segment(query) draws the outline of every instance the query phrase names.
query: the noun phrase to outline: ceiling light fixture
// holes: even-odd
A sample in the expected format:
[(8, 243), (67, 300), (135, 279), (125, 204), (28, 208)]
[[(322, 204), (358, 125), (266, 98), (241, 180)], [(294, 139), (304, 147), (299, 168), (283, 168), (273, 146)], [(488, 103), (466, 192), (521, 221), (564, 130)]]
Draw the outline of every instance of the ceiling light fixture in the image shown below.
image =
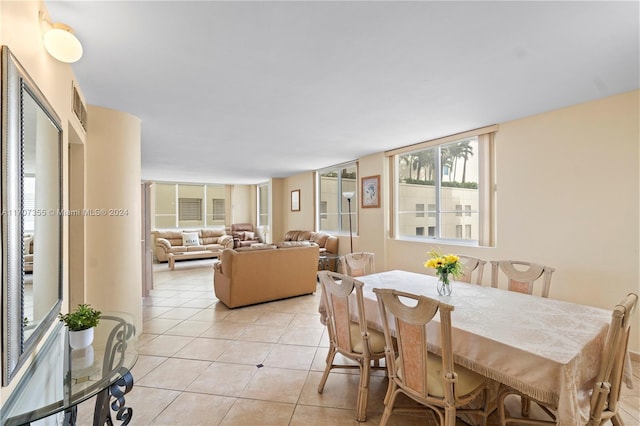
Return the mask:
[(82, 45), (78, 39), (74, 34), (72, 28), (62, 23), (50, 23), (46, 18), (42, 12), (40, 12), (41, 20), (43, 27), (43, 39), (45, 48), (50, 55), (61, 62), (70, 63), (76, 62), (82, 57), (83, 51)]

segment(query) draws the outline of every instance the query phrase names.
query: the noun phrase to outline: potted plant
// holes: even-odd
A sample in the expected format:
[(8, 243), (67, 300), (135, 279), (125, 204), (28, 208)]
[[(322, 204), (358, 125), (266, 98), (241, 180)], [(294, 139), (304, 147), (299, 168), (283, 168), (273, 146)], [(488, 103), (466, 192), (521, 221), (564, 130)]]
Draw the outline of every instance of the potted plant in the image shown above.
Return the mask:
[(59, 319), (69, 328), (69, 342), (71, 347), (75, 349), (80, 349), (88, 346), (93, 342), (94, 327), (98, 325), (101, 317), (101, 312), (93, 308), (87, 304), (79, 304), (75, 311), (65, 314), (59, 313)]

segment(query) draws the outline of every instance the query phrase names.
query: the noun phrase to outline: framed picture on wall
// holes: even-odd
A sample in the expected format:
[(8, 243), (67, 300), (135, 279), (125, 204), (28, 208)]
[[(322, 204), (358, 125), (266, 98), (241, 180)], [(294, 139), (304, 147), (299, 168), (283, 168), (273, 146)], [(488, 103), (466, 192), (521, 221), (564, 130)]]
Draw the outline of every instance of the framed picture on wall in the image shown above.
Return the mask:
[(291, 192), (291, 211), (300, 211), (300, 190), (294, 190), (292, 191)]
[(380, 174), (375, 176), (365, 177), (361, 179), (361, 208), (375, 208), (380, 207)]

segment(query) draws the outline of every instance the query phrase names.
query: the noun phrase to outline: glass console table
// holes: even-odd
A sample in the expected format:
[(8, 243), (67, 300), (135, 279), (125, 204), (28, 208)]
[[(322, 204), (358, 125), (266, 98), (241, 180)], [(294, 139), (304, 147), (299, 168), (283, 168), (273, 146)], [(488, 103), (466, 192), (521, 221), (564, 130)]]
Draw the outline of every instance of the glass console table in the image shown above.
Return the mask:
[(125, 406), (125, 394), (129, 392), (133, 386), (133, 378), (130, 372), (137, 359), (135, 327), (132, 319), (125, 314), (103, 314), (99, 324), (96, 328), (92, 345), (86, 348), (74, 350), (69, 347), (67, 328), (60, 323), (53, 330), (18, 384), (14, 391), (0, 410), (0, 424), (7, 426), (28, 424), (55, 414), (64, 415), (62, 423), (72, 425), (76, 423), (77, 405), (90, 398), (96, 396), (93, 425), (113, 424), (110, 410), (113, 410), (116, 419), (124, 425), (129, 424), (134, 409)]

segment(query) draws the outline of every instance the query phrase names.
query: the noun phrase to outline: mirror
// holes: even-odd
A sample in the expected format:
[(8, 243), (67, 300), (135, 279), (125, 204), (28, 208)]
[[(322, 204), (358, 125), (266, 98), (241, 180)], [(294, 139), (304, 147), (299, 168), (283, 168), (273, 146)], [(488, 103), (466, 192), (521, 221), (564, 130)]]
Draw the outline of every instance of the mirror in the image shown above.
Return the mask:
[(7, 385), (54, 321), (60, 311), (62, 299), (62, 198), (61, 193), (62, 183), (61, 162), (62, 132), (60, 121), (47, 101), (24, 69), (6, 46), (2, 46), (2, 155), (1, 185), (2, 279), (3, 312), (2, 325), (3, 385)]

